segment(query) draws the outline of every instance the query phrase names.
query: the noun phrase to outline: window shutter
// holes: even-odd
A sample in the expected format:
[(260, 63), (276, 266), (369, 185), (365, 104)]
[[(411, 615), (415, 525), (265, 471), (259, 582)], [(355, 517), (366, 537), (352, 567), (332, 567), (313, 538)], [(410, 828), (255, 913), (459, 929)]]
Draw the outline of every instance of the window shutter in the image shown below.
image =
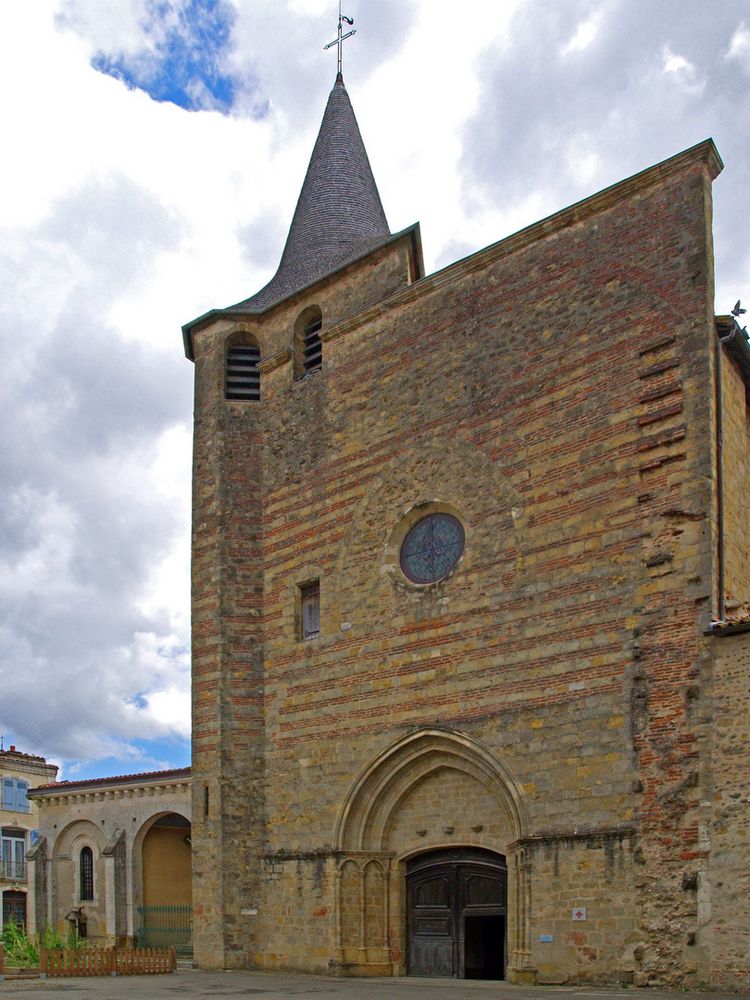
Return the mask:
[(3, 795), (2, 800), (3, 804), (3, 808), (13, 810), (15, 809), (15, 781), (11, 778), (3, 778)]
[(19, 811), (26, 812), (29, 810), (29, 805), (27, 797), (27, 792), (30, 785), (26, 782), (20, 780), (16, 782), (16, 804), (15, 808)]

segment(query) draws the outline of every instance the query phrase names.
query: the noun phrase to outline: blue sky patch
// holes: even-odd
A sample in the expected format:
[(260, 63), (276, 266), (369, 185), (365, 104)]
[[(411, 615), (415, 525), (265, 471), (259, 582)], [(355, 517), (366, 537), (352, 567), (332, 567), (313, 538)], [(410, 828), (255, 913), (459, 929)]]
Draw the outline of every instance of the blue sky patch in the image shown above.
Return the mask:
[(191, 765), (191, 747), (189, 738), (166, 738), (161, 740), (148, 740), (138, 739), (130, 741), (128, 753), (121, 756), (112, 756), (82, 763), (78, 761), (64, 761), (62, 774), (59, 780), (80, 780), (185, 767)]
[(136, 53), (109, 53), (99, 50), (91, 61), (94, 68), (123, 82), (131, 89), (140, 89), (158, 102), (170, 102), (188, 111), (213, 110), (228, 114), (234, 101), (235, 90), (232, 78), (222, 71), (223, 58), (228, 46), (234, 19), (233, 7), (224, 0), (187, 0), (180, 4), (158, 0), (148, 0), (143, 26), (148, 45)]

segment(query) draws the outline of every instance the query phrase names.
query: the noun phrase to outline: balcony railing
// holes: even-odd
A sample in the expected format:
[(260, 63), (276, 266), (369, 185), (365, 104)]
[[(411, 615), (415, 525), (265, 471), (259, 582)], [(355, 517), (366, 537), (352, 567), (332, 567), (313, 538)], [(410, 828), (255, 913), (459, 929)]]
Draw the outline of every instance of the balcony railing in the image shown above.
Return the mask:
[(0, 877), (6, 880), (17, 881), (25, 881), (27, 877), (26, 861), (13, 861), (3, 860), (0, 864)]

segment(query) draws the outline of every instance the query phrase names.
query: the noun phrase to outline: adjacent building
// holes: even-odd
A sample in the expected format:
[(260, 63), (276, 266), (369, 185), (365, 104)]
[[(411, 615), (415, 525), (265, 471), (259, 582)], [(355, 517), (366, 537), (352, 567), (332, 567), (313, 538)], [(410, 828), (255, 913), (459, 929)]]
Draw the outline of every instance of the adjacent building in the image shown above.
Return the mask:
[(173, 945), (190, 950), (192, 917), (190, 768), (39, 785), (28, 793), (38, 813), (38, 837), (28, 856), (29, 890), (35, 901), (28, 913), (28, 927), (34, 933), (49, 927), (64, 933), (73, 930), (98, 945), (137, 943), (149, 945)]
[(46, 783), (56, 778), (57, 766), (47, 763), (44, 757), (22, 753), (13, 745), (0, 751), (0, 783), (2, 787), (2, 800), (0, 804), (0, 893), (2, 905), (2, 925), (12, 922), (25, 927), (30, 913), (28, 871), (26, 855), (37, 839), (39, 823), (36, 803), (27, 796), (30, 788), (40, 783)]

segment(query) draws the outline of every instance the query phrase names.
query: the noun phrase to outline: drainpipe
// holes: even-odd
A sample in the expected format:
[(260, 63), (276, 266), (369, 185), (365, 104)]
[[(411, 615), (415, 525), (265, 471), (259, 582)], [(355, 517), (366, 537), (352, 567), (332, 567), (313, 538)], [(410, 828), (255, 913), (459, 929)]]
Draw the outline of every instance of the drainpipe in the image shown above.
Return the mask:
[(723, 405), (722, 382), (722, 359), (723, 347), (733, 341), (740, 329), (736, 321), (732, 320), (732, 329), (722, 337), (717, 330), (716, 347), (716, 431), (717, 435), (716, 446), (717, 518), (717, 542), (718, 604), (717, 617), (719, 621), (724, 620), (726, 613), (726, 602), (724, 581), (725, 571), (724, 541), (725, 537), (724, 520), (723, 457)]

